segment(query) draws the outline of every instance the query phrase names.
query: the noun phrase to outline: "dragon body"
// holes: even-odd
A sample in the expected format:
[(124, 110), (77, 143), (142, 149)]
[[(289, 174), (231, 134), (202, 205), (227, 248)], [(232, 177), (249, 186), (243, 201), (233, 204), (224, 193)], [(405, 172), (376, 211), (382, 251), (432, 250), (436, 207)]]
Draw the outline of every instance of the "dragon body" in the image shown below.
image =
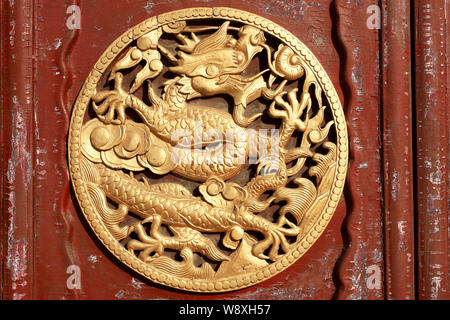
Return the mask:
[[(132, 212), (142, 218), (146, 222), (152, 222), (152, 236), (156, 239), (162, 239), (157, 230), (161, 224), (167, 225), (179, 232), (186, 233), (186, 230), (191, 229), (202, 233), (225, 232), (230, 234), (233, 230), (256, 231), (264, 234), (265, 240), (253, 248), (256, 257), (269, 258), (262, 253), (274, 242), (282, 246), (287, 251), (289, 246), (284, 236), (295, 236), (300, 231), (296, 227), (288, 228), (272, 223), (265, 219), (250, 212), (242, 200), (241, 207), (231, 209), (226, 206), (215, 206), (199, 197), (195, 197), (183, 186), (173, 183), (166, 183), (151, 185), (141, 182), (118, 170), (113, 170), (102, 164), (95, 164), (85, 159), (84, 164), (85, 179), (102, 190), (106, 196), (120, 205), (126, 206), (128, 211)], [(177, 248), (182, 247), (179, 240), (165, 238), (165, 247)], [(135, 231), (135, 227), (127, 230), (127, 233)], [(214, 245), (206, 241), (206, 248)], [(275, 248), (271, 254), (273, 259), (275, 253)], [(220, 258), (220, 253), (215, 255)], [(117, 226), (120, 221), (116, 221)]]
[[(315, 83), (311, 74), (307, 72), (300, 102), (297, 99), (297, 88), (288, 93), (288, 102), (284, 101), (282, 89), (288, 80), (283, 80), (276, 90), (270, 89), (276, 76), (283, 74), (290, 80), (298, 79), (307, 71), (299, 63), (288, 70), (283, 61), (300, 61), (289, 48), (281, 46), (275, 55), (275, 62), (268, 61), (272, 79), (266, 82), (262, 75), (265, 71), (247, 78), (243, 73), (256, 54), (267, 48), (262, 30), (247, 25), (240, 29), (237, 40), (227, 34), (228, 21), (212, 35), (203, 39), (188, 39), (179, 33), (177, 37), (184, 41), (184, 52), (179, 52), (179, 59), (171, 58), (177, 65), (169, 69), (178, 76), (165, 82), (162, 97), (158, 96), (150, 84), (148, 91), (149, 106), (132, 93), (145, 77), (139, 73), (138, 80), (129, 91), (123, 89), (123, 74), (118, 70), (136, 65), (139, 61), (130, 62), (139, 47), (132, 49), (111, 73), (110, 80), (114, 80), (114, 89), (97, 92), (92, 98), (93, 108), (98, 118), (85, 125), (84, 174), (106, 225), (117, 240), (122, 240), (134, 232), (138, 238), (129, 241), (127, 247), (131, 252), (140, 251), (139, 257), (145, 261), (152, 261), (157, 257), (161, 258), (158, 263), (173, 267), (175, 262), (164, 262), (167, 257), (161, 256), (166, 248), (181, 251), (181, 256), (192, 265), (192, 253), (196, 252), (218, 262), (229, 259), (204, 233), (226, 233), (221, 241), (225, 247), (235, 250), (247, 231), (259, 232), (263, 237), (252, 246), (252, 253), (256, 258), (277, 260), (281, 251), (288, 252), (290, 245), (286, 237), (297, 237), (300, 231), (298, 224), (286, 219), (284, 210), (276, 223), (257, 215), (277, 199), (273, 196), (265, 200), (259, 200), (265, 192), (279, 190), (294, 212), (296, 217), (301, 217), (305, 210), (296, 200), (305, 188), (313, 201), (315, 188), (312, 183), (298, 183), (299, 189), (294, 192), (286, 192), (288, 178), (300, 171), (307, 157), (314, 155), (310, 150), (311, 143), (324, 141), (331, 123), (322, 130), (323, 110), (311, 119), (310, 86)], [(267, 135), (258, 133), (257, 141), (270, 147), (276, 146), (279, 154), (267, 156), (258, 153), (259, 160), (255, 176), (244, 186), (226, 181), (241, 172), (252, 146), (243, 130), (262, 114), (244, 116), (247, 105), (262, 96), (273, 101), (267, 111), (272, 118), (281, 119), (280, 140), (274, 142)], [(136, 180), (132, 175), (124, 173), (123, 168), (132, 172), (148, 169), (159, 176), (171, 172), (179, 176), (201, 182), (198, 189), (201, 196), (196, 197), (182, 185), (171, 183), (150, 184)], [(211, 107), (199, 106), (189, 102), (193, 99), (212, 96), (225, 93), (235, 100), (232, 114)], [(287, 142), (296, 130), (304, 133), (300, 147), (286, 150)], [(175, 149), (185, 151), (194, 161), (175, 163), (171, 157)], [(132, 226), (120, 226), (129, 211), (142, 220)], [(127, 108), (133, 109), (144, 122), (138, 124), (128, 120), (125, 112)], [(148, 35), (155, 51), (160, 33), (155, 32)], [(106, 206), (106, 197), (120, 205), (116, 212)], [(157, 52), (142, 52), (143, 56), (159, 61)], [(161, 225), (167, 225), (173, 236), (163, 235), (160, 231)], [(151, 72), (147, 64), (146, 75), (155, 76), (162, 70)], [(198, 123), (205, 134), (198, 135)], [(288, 169), (287, 162), (298, 161)], [(225, 144), (231, 144), (232, 148), (223, 150)], [(234, 131), (232, 139), (226, 134)], [(210, 161), (215, 157), (224, 161)], [(321, 92), (315, 87), (319, 97)]]

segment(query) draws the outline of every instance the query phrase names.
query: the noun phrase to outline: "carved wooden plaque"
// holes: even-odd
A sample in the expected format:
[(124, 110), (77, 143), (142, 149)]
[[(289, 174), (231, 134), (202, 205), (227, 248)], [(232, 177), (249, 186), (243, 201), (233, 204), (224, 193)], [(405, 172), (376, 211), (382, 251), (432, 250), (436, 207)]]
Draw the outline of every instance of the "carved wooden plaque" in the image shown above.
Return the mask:
[(317, 58), (297, 37), (275, 23), (257, 15), (237, 9), (217, 7), (184, 9), (151, 17), (115, 39), (92, 68), (78, 96), (72, 113), (68, 141), (70, 173), (76, 197), (91, 229), (109, 251), (127, 266), (154, 282), (179, 289), (200, 292), (224, 292), (251, 286), (282, 272), (309, 250), (328, 225), (342, 193), (348, 164), (348, 137), (343, 110), (334, 86)]

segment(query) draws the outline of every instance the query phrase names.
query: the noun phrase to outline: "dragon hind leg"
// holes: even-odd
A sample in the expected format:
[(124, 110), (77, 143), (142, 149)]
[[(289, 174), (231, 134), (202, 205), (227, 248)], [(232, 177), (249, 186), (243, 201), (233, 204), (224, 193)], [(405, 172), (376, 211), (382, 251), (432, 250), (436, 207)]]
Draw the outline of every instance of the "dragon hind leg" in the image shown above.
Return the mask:
[[(159, 229), (161, 225), (161, 219), (156, 216), (152, 216), (136, 224), (130, 228), (130, 232), (136, 232), (138, 239), (131, 239), (127, 244), (128, 250), (133, 253), (136, 250), (140, 251), (139, 258), (145, 262), (149, 262), (161, 256), (166, 248), (181, 251), (187, 249), (199, 253), (209, 259), (216, 261), (222, 261), (229, 260), (228, 256), (221, 252), (210, 239), (204, 236), (199, 232), (190, 228), (169, 226), (174, 236), (167, 236), (160, 234)], [(152, 224), (148, 235), (146, 229), (143, 225), (149, 222), (153, 223)]]

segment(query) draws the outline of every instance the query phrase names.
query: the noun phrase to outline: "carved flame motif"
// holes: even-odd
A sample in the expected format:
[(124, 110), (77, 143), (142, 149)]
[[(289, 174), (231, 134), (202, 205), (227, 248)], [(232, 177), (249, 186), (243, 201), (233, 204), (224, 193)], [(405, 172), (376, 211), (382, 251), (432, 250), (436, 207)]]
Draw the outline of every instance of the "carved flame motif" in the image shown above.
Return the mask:
[(347, 166), (347, 134), (342, 109), (333, 86), (317, 60), (301, 42), (282, 28), (265, 19), (243, 11), (225, 8), (196, 8), (182, 10), (151, 18), (116, 40), (101, 58), (86, 81), (74, 109), (69, 135), (69, 160), (73, 185), (81, 207), (95, 233), (119, 259), (151, 280), (185, 290), (209, 292), (233, 290), (257, 283), (285, 269), (310, 248), (330, 220), (341, 194)]

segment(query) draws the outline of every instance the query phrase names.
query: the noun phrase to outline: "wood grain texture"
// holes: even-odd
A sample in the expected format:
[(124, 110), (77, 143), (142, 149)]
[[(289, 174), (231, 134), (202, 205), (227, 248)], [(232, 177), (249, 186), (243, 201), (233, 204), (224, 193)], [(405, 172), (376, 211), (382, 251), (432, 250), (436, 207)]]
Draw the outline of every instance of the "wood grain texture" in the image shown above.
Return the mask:
[[(2, 174), (0, 176), (0, 190), (2, 197), (0, 203), (0, 251), (3, 256), (4, 250), (4, 244), (6, 243), (6, 239), (3, 226), (4, 224), (4, 213), (3, 207), (4, 203), (3, 199), (4, 189), (4, 174), (5, 161), (3, 155), (0, 159), (0, 166)], [(0, 150), (1, 154), (5, 154), (6, 150), (5, 149), (5, 127), (6, 125), (4, 117), (3, 108), (6, 104), (6, 90), (4, 87), (4, 77), (2, 77), (0, 85), (0, 96), (2, 108), (2, 112), (0, 112), (0, 139), (1, 143)], [(0, 298), (2, 299), (4, 295), (3, 291), (4, 285), (3, 273), (4, 271), (4, 259), (0, 259)], [(4, 26), (6, 19), (5, 15), (1, 14), (0, 17), (0, 33), (1, 39), (5, 39), (6, 35)], [(3, 41), (0, 46), (2, 49), (2, 53), (0, 53), (0, 69), (2, 73), (5, 71), (5, 59), (3, 53)], [(4, 13), (5, 7), (5, 3), (0, 1), (0, 11)]]
[(440, 0), (416, 0), (414, 4), (416, 26), (415, 39), (415, 58), (416, 74), (415, 78), (417, 133), (417, 209), (418, 299), (445, 299), (449, 298), (448, 289), (449, 274), (448, 223), (448, 192), (449, 188), (448, 173), (449, 138), (448, 121), (447, 60), (447, 56), (446, 6), (448, 10), (448, 1)]
[(385, 276), (386, 298), (391, 299), (414, 299), (415, 295), (414, 238), (414, 195), (413, 188), (414, 176), (413, 152), (412, 97), (411, 50), (411, 25), (410, 21), (411, 9), (408, 1), (382, 1), (381, 57), (382, 80), (381, 89), (382, 100), (383, 162), (384, 181), (383, 185), (384, 197), (384, 215), (385, 231), (384, 235), (385, 255)]
[(34, 284), (36, 288), (34, 299), (75, 299), (80, 298), (80, 290), (68, 290), (65, 280), (70, 276), (65, 272), (70, 265), (80, 265), (79, 250), (77, 244), (77, 231), (74, 225), (79, 218), (73, 205), (66, 161), (66, 136), (69, 124), (70, 112), (73, 101), (68, 97), (76, 88), (72, 87), (74, 75), (74, 66), (70, 58), (70, 54), (76, 42), (78, 30), (70, 30), (66, 28), (65, 22), (67, 18), (66, 8), (77, 1), (65, 1), (57, 4), (40, 0), (36, 1), (36, 49), (37, 55), (35, 74), (37, 79), (46, 79), (46, 81), (36, 81), (35, 118), (36, 124), (36, 181), (35, 185), (36, 193), (36, 235), (35, 261), (37, 277)]
[(343, 227), (343, 235), (345, 239), (345, 250), (335, 271), (340, 283), (336, 295), (337, 299), (384, 299), (383, 284), (383, 235), (381, 165), (381, 146), (379, 82), (380, 78), (379, 61), (379, 39), (378, 30), (370, 30), (365, 26), (368, 16), (366, 12), (368, 7), (378, 3), (374, 1), (335, 1), (333, 9), (333, 20), (336, 24), (335, 33), (335, 44), (341, 57), (340, 84), (344, 92), (344, 107), (349, 129), (350, 149), (350, 163), (346, 195), (348, 207), (347, 215)]
[[(0, 166), (2, 174), (0, 176), (0, 192), (2, 196), (0, 203), (0, 251), (3, 256), (4, 250), (4, 244), (6, 243), (6, 239), (3, 226), (4, 224), (4, 212), (3, 208), (4, 204), (3, 198), (4, 190), (4, 170), (6, 162), (3, 156), (0, 159)], [(1, 142), (0, 151), (2, 155), (6, 153), (5, 146), (5, 131), (6, 125), (4, 117), (3, 108), (6, 104), (7, 101), (6, 96), (6, 90), (4, 87), (4, 77), (2, 77), (0, 81), (0, 96), (2, 108), (2, 112), (0, 112), (0, 140)], [(4, 285), (3, 273), (4, 271), (4, 259), (0, 259), (0, 298), (2, 299), (4, 295), (3, 291)], [(1, 14), (0, 17), (0, 33), (1, 39), (5, 39), (6, 35), (4, 26), (6, 19), (5, 15)], [(5, 70), (5, 59), (3, 53), (3, 41), (0, 47), (2, 48), (2, 52), (0, 54), (0, 69), (3, 75)], [(0, 11), (3, 12), (6, 10), (4, 2), (0, 2)]]
[(2, 80), (2, 119), (2, 138), (3, 152), (2, 173), (3, 179), (2, 202), (2, 232), (3, 236), (2, 259), (3, 296), (12, 299), (29, 299), (33, 298), (34, 260), (34, 243), (33, 230), (34, 226), (33, 173), (34, 156), (33, 95), (33, 56), (34, 52), (33, 39), (33, 26), (34, 12), (33, 1), (22, 0), (2, 3), (2, 33), (7, 36), (2, 37), (2, 75), (8, 75), (7, 79)]
[[(450, 20), (450, 1), (446, 1), (445, 8), (446, 31), (446, 44), (447, 42), (446, 51), (446, 73), (447, 77), (446, 81), (447, 93), (447, 99), (449, 99), (449, 94), (450, 90), (448, 89), (450, 86), (450, 45), (449, 46), (450, 40), (450, 23), (447, 22)], [(447, 260), (448, 262), (450, 259), (450, 214), (448, 210), (447, 215), (448, 219), (447, 248), (447, 252), (449, 256)], [(447, 123), (448, 135), (450, 138), (450, 113), (447, 105)], [(448, 189), (447, 194), (450, 194), (450, 175), (448, 175), (448, 186), (447, 184)], [(448, 263), (447, 268), (447, 274), (450, 275), (450, 270), (450, 263)], [(450, 159), (450, 146), (448, 149), (449, 154), (447, 159)], [(446, 296), (450, 299), (448, 292)], [(450, 277), (449, 275), (448, 281), (450, 283)], [(446, 288), (450, 288), (450, 284)]]

